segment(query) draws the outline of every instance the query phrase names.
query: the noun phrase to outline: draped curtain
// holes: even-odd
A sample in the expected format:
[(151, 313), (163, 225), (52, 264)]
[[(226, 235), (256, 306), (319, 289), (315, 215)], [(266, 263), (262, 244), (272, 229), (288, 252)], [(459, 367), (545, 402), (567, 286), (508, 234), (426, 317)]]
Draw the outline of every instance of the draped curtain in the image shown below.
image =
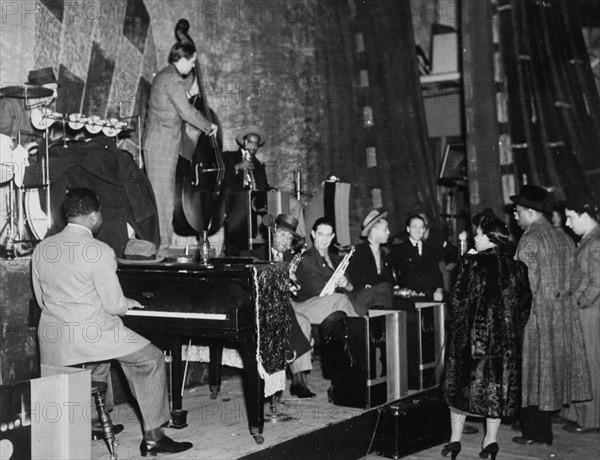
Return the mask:
[(554, 187), (557, 198), (566, 199), (580, 193), (598, 192), (600, 188), (600, 100), (587, 54), (582, 32), (575, 9), (569, 0), (502, 0), (498, 3), (501, 56), (506, 70), (509, 122), (518, 181)]
[[(324, 149), (319, 158), (314, 158), (321, 170), (334, 173), (352, 184), (350, 199), (351, 235), (357, 237), (362, 220), (373, 206), (372, 189), (380, 189), (382, 205), (389, 211), (389, 219), (393, 234), (404, 230), (404, 221), (410, 212), (425, 212), (436, 221), (439, 215), (435, 184), (438, 162), (435, 153), (429, 149), (424, 108), (418, 74), (411, 9), (411, 2), (391, 0), (364, 0), (333, 3), (330, 17), (320, 22), (317, 42), (318, 64), (327, 86), (323, 115), (324, 127), (322, 134)], [(365, 127), (363, 113), (365, 107), (372, 108), (373, 126)], [(375, 148), (376, 165), (367, 165), (367, 148)]]

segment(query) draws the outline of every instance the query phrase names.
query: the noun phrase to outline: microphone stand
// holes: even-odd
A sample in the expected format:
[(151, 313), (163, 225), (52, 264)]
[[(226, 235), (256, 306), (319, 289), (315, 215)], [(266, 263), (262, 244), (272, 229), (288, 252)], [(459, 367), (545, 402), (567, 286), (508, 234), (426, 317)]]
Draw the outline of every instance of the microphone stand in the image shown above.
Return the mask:
[[(45, 144), (45, 151), (42, 170), (43, 178), (42, 182), (45, 187), (46, 191), (47, 221), (47, 229), (50, 230), (52, 223), (51, 199), (50, 192), (49, 164), (49, 124), (47, 120), (44, 124), (45, 130), (44, 138)], [(43, 112), (45, 115), (46, 104), (43, 104)], [(63, 122), (63, 131), (65, 130)]]
[(272, 423), (281, 423), (288, 422), (297, 421), (300, 420), (296, 417), (291, 416), (277, 411), (277, 403), (280, 402), (287, 407), (287, 405), (280, 400), (280, 392), (276, 392), (276, 393), (270, 396), (270, 413), (269, 417), (264, 420)]

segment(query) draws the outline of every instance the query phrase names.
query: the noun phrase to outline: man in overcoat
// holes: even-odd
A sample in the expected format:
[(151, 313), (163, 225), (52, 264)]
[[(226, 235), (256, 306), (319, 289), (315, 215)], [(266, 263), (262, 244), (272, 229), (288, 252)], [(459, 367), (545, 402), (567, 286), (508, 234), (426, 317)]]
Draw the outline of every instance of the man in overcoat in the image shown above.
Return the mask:
[(542, 187), (527, 184), (523, 186), (519, 195), (510, 196), (515, 205), (515, 219), (524, 232), (518, 244), (515, 258), (526, 263), (533, 299), (530, 317), (525, 327), (524, 335), (522, 369), (522, 407), (521, 416), (522, 436), (513, 438), (514, 442), (524, 445), (537, 444), (551, 445), (553, 441), (551, 418), (552, 412), (561, 409), (564, 404), (590, 399), (592, 395), (590, 377), (586, 356), (581, 322), (577, 311), (571, 308), (567, 297), (570, 275), (573, 269), (574, 243), (565, 233), (553, 227), (543, 214), (552, 211), (552, 195)]

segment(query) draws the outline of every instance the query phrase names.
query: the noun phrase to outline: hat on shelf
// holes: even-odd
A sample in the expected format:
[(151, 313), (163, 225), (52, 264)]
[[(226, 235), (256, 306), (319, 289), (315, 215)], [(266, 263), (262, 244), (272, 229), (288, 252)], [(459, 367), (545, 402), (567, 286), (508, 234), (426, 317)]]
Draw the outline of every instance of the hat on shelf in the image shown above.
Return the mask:
[(124, 252), (123, 258), (118, 258), (119, 263), (126, 264), (144, 264), (161, 262), (164, 258), (164, 256), (157, 256), (156, 245), (150, 241), (138, 239), (130, 239), (127, 243)]

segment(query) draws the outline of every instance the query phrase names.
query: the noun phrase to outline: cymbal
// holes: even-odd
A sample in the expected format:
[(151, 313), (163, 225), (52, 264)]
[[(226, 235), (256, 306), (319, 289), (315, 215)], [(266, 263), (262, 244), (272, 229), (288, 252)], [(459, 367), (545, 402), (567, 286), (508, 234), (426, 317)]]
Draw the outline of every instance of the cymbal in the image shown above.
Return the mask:
[(19, 86), (11, 86), (0, 88), (0, 93), (2, 96), (16, 98), (45, 98), (53, 95), (53, 90), (42, 86), (27, 84)]

